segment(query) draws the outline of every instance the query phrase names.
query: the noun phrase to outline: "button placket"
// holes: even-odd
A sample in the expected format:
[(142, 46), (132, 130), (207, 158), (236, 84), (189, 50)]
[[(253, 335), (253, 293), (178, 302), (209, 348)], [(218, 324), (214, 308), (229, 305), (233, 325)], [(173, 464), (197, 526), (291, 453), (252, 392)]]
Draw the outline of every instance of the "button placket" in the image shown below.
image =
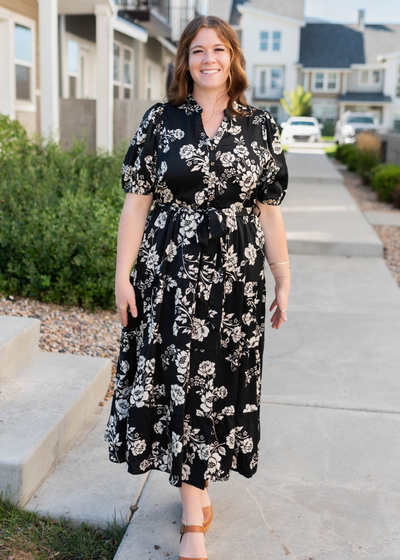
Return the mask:
[[(209, 148), (210, 171), (210, 172), (215, 174), (215, 146), (211, 144)], [(212, 201), (215, 197), (215, 177), (211, 175), (210, 179), (209, 188), (209, 201)]]

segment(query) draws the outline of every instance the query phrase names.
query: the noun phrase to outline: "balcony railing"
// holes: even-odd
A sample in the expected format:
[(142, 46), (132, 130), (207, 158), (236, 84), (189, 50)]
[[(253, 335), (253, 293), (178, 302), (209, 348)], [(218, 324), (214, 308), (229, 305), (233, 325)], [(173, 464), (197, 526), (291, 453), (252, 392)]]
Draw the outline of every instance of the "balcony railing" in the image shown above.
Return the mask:
[(156, 14), (162, 18), (167, 23), (169, 23), (170, 15), (170, 5), (169, 0), (115, 0), (117, 5), (119, 6), (133, 18), (142, 21), (146, 22), (150, 20), (150, 14)]

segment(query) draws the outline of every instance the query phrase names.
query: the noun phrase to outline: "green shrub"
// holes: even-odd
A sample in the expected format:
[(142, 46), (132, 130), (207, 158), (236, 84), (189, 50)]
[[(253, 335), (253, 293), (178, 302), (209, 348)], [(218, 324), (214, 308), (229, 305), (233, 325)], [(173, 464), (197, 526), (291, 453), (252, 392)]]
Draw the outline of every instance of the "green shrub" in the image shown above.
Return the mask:
[(353, 149), (348, 151), (345, 157), (344, 163), (346, 164), (349, 171), (356, 171), (357, 169), (360, 156), (360, 152), (357, 146), (353, 146)]
[(394, 165), (385, 165), (381, 164), (374, 168), (374, 176), (372, 180), (371, 186), (377, 193), (377, 197), (380, 201), (389, 203), (393, 202), (393, 194), (400, 183), (400, 166)]
[(364, 150), (359, 150), (359, 154), (356, 168), (357, 172), (361, 177), (364, 184), (369, 185), (371, 184), (374, 175), (372, 169), (376, 167), (379, 163), (379, 158), (377, 153), (373, 150), (369, 150), (363, 149)]
[(347, 165), (347, 161), (348, 157), (350, 157), (355, 153), (357, 153), (358, 147), (354, 144), (343, 144), (337, 146), (336, 155), (337, 159)]
[(29, 140), (24, 130), (17, 122), (1, 115), (0, 122), (0, 291), (70, 305), (81, 305), (87, 308), (114, 308), (114, 280), (118, 222), (125, 195), (120, 186), (120, 174), (123, 157), (127, 147), (126, 143), (112, 153), (97, 154), (88, 150), (84, 141), (74, 141), (70, 151), (63, 151), (57, 142), (50, 140), (45, 144), (42, 139)]

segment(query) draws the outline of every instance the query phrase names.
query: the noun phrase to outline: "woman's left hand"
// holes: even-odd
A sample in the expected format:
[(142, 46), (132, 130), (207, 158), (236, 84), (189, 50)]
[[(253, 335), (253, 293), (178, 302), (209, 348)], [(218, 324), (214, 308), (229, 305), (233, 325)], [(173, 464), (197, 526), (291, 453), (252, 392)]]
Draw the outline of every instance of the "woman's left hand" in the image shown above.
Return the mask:
[[(288, 300), (289, 296), (290, 286), (290, 276), (277, 279), (276, 278), (275, 291), (276, 296), (271, 305), (268, 311), (272, 311), (276, 307), (275, 311), (270, 319), (271, 323), (271, 327), (278, 329), (283, 321), (287, 321), (286, 313)], [(280, 310), (286, 310), (282, 312)]]

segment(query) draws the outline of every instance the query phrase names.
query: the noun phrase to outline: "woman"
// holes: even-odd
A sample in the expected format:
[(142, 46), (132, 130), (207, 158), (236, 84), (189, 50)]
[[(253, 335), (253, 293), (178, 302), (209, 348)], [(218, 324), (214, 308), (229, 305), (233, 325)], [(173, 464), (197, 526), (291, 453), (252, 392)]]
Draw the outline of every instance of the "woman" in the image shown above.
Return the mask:
[(204, 535), (213, 515), (207, 488), (208, 481), (227, 480), (232, 469), (249, 478), (257, 471), (260, 430), (259, 419), (266, 293), (264, 265), (266, 256), (276, 280), (271, 327), (278, 329), (285, 320), (290, 284), (285, 230), (279, 206), (286, 193), (288, 173), (277, 127), (269, 112), (245, 105), (244, 91), (247, 87), (244, 58), (234, 31), (222, 18), (198, 15), (184, 30), (177, 48), (175, 75), (165, 103), (156, 103), (145, 114), (126, 155), (122, 171), (122, 185), (127, 194), (119, 226), (116, 279), (116, 302), (122, 325), (121, 345), (112, 407), (105, 434), (111, 462), (127, 462), (127, 471), (136, 475), (155, 468), (169, 473), (169, 483), (179, 487), (183, 506), (180, 560), (206, 558)]

